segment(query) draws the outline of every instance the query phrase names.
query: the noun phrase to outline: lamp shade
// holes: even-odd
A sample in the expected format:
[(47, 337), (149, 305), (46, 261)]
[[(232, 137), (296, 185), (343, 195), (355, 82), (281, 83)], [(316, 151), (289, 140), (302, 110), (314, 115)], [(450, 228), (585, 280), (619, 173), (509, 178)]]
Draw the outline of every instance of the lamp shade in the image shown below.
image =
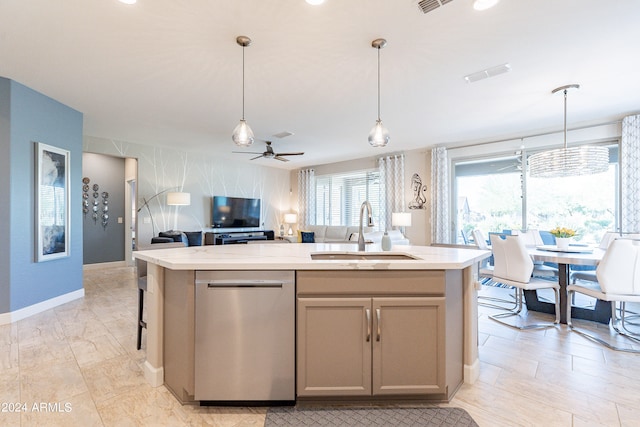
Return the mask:
[(392, 226), (411, 226), (411, 213), (407, 212), (396, 212), (392, 213)]
[(295, 224), (297, 221), (297, 214), (293, 213), (288, 213), (284, 215), (284, 222), (288, 224)]
[(167, 195), (167, 205), (174, 206), (183, 206), (190, 205), (190, 193), (184, 192), (168, 192)]

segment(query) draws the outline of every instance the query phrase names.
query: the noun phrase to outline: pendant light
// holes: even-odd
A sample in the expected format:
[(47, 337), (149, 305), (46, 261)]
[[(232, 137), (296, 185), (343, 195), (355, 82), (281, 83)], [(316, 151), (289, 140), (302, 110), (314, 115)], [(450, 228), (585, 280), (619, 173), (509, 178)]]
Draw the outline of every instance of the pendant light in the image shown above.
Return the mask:
[(242, 117), (239, 123), (233, 131), (232, 138), (235, 144), (241, 147), (249, 147), (254, 141), (254, 133), (246, 122), (244, 115), (245, 82), (245, 68), (244, 49), (251, 44), (251, 39), (246, 36), (238, 36), (236, 39), (237, 44), (242, 47), (242, 113)]
[(383, 126), (380, 116), (380, 50), (386, 46), (387, 42), (385, 39), (380, 38), (372, 41), (372, 47), (377, 49), (378, 57), (378, 73), (377, 77), (378, 85), (378, 100), (377, 98), (378, 106), (378, 117), (375, 125), (369, 134), (368, 139), (370, 145), (374, 147), (382, 147), (386, 146), (390, 139), (389, 131)]
[(529, 157), (529, 172), (531, 177), (542, 177), (544, 178), (574, 176), (595, 174), (607, 171), (609, 166), (609, 155), (608, 148), (600, 146), (591, 146), (567, 147), (567, 92), (571, 89), (577, 89), (581, 86), (577, 84), (571, 84), (557, 88), (552, 91), (553, 94), (562, 91), (564, 95), (564, 148), (536, 153)]

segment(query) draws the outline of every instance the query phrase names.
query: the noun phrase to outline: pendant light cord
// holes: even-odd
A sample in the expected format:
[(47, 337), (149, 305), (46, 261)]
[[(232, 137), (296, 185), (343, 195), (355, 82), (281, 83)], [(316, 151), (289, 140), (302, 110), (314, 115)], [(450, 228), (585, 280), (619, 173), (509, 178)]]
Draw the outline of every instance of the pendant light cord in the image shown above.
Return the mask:
[(380, 47), (377, 48), (378, 60), (378, 71), (377, 75), (378, 81), (377, 90), (378, 88), (378, 100), (377, 98), (378, 104), (378, 121), (380, 121)]
[(246, 119), (245, 118), (245, 46), (242, 46), (242, 120)]
[(567, 93), (567, 89), (564, 89), (564, 148), (566, 151), (567, 147)]

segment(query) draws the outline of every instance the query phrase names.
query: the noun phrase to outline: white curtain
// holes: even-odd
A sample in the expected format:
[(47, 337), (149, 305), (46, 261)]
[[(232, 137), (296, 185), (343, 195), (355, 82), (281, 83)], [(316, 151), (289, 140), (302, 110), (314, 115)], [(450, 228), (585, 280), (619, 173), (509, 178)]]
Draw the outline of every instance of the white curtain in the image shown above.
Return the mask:
[(379, 205), (381, 209), (380, 216), (380, 230), (390, 230), (392, 226), (392, 212), (404, 212), (405, 201), (404, 196), (404, 154), (383, 157), (378, 160), (380, 179), (380, 191), (381, 199)]
[(431, 238), (431, 243), (450, 243), (450, 238), (449, 225), (450, 221), (449, 216), (449, 185), (448, 162), (447, 151), (445, 147), (437, 147), (432, 150), (431, 155), (431, 219), (432, 223)]
[(301, 229), (303, 229), (308, 225), (315, 224), (315, 208), (316, 194), (315, 171), (312, 169), (305, 169), (298, 172), (298, 206), (299, 210), (298, 215), (298, 224)]
[(640, 232), (640, 115), (626, 116), (622, 122), (622, 135), (620, 151), (621, 187), (621, 231), (626, 232), (636, 233)]

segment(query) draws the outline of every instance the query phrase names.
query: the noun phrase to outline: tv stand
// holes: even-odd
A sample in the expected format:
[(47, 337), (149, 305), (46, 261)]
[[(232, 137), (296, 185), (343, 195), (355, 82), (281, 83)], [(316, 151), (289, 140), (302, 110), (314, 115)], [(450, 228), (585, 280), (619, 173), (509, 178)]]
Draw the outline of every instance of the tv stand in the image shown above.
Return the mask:
[(259, 230), (261, 231), (241, 232), (220, 231), (206, 232), (205, 235), (204, 244), (208, 245), (241, 244), (245, 244), (249, 241), (254, 240), (274, 240), (274, 232), (271, 230)]

